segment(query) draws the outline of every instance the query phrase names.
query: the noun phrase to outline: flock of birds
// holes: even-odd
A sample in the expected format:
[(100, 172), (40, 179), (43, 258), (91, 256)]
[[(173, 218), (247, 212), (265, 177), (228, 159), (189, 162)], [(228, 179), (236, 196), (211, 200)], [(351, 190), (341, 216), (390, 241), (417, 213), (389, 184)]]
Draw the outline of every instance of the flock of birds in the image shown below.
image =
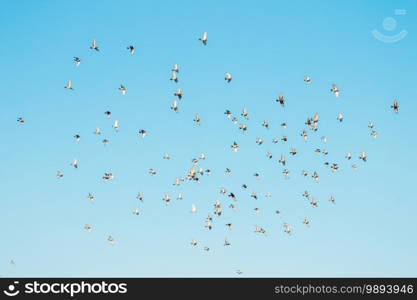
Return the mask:
[[(203, 152), (198, 157), (192, 160), (191, 167), (185, 175), (175, 178), (174, 185), (179, 186), (186, 181), (200, 182), (203, 176), (211, 173), (211, 169), (203, 169), (198, 163), (207, 159)], [(230, 120), (234, 124), (239, 124), (238, 128), (243, 132), (247, 131), (247, 126), (244, 122), (249, 120), (249, 113), (247, 108), (243, 108), (240, 114), (243, 120), (239, 123), (238, 115), (234, 115), (230, 110), (226, 109), (224, 113), (226, 119)], [(299, 134), (306, 143), (309, 137), (308, 131), (317, 132), (320, 118), (317, 112), (312, 117), (308, 117), (305, 122), (306, 128)], [(231, 191), (227, 191), (225, 187), (219, 187), (219, 194), (232, 200), (228, 207), (235, 212), (237, 195)], [(173, 111), (179, 113), (179, 104), (183, 96), (182, 90), (179, 86), (173, 94), (176, 98), (169, 107)], [(277, 162), (284, 168), (282, 172), (284, 178), (288, 180), (290, 172), (286, 167), (286, 157), (282, 153)], [(175, 63), (171, 70), (170, 81), (178, 83), (179, 65)], [(220, 200), (216, 200), (212, 213), (216, 216), (221, 217), (223, 207)], [(301, 196), (306, 198), (314, 208), (318, 206), (318, 202), (307, 190)], [(213, 217), (209, 212), (203, 226), (209, 230), (213, 229)], [(332, 84), (330, 91), (337, 99), (341, 95), (337, 84)], [(254, 225), (254, 233), (266, 235), (268, 231), (259, 225)], [(323, 164), (335, 173), (339, 168), (339, 164), (326, 162)], [(282, 228), (284, 233), (291, 235), (293, 231), (291, 225), (283, 222)], [(284, 94), (280, 94), (275, 101), (282, 107), (285, 107), (286, 101)], [(114, 174), (110, 172), (103, 174), (102, 178), (105, 183), (114, 179)], [(162, 198), (164, 204), (169, 205), (173, 198), (167, 193), (163, 193)], [(286, 143), (288, 138), (285, 134), (279, 138), (273, 138), (272, 143), (276, 144), (280, 142)], [(373, 138), (378, 136), (373, 123), (369, 122), (368, 127)], [(392, 112), (399, 113), (399, 102), (395, 99), (391, 106)], [(226, 84), (230, 84), (233, 78), (231, 72), (226, 72), (224, 79)], [(367, 152), (363, 151), (356, 156), (365, 163), (367, 160)], [(238, 152), (240, 147), (235, 140), (230, 146), (232, 152)], [(100, 51), (97, 42), (93, 39), (90, 49), (96, 52)], [(204, 46), (208, 44), (207, 31), (199, 39)], [(319, 175), (315, 170), (310, 176), (314, 182), (319, 183)], [(74, 90), (73, 81), (69, 79), (64, 88), (68, 90)], [(315, 149), (314, 153), (326, 156), (329, 152), (325, 149)], [(127, 88), (121, 84), (118, 89), (123, 97), (127, 94)], [(193, 121), (196, 125), (200, 125), (201, 121), (200, 114), (196, 114)], [(145, 138), (147, 134), (146, 129), (139, 129), (138, 134), (141, 138)], [(114, 120), (112, 127), (117, 133), (119, 129), (119, 120)], [(135, 53), (135, 47), (131, 45), (126, 47), (132, 57)], [(107, 235), (107, 243), (114, 244), (116, 239), (111, 235)], [(309, 227), (311, 223), (310, 219), (306, 217), (301, 221), (304, 225)], [(78, 68), (82, 61), (80, 57), (73, 57), (75, 64)], [(343, 122), (344, 116), (340, 111), (335, 119), (339, 122)], [(136, 198), (140, 203), (144, 201), (142, 193), (138, 191)], [(95, 195), (89, 192), (87, 198), (90, 202), (95, 202)], [(70, 164), (73, 168), (78, 168), (78, 159), (73, 159)], [(311, 84), (313, 79), (309, 76), (305, 76), (304, 81), (307, 85)], [(345, 159), (349, 161), (353, 159), (352, 152), (346, 152)], [(149, 176), (155, 176), (158, 171), (152, 167), (149, 171)], [(251, 198), (258, 199), (258, 193), (254, 189), (250, 194)], [(60, 179), (64, 178), (64, 171), (58, 170), (56, 176)], [(190, 241), (191, 246), (195, 247), (200, 244), (195, 238)], [(93, 227), (89, 224), (85, 224), (84, 231), (91, 232)], [(294, 157), (298, 152), (296, 148), (291, 148), (289, 154)], [(190, 213), (197, 213), (197, 206), (192, 203)], [(105, 118), (110, 119), (113, 114), (109, 111), (104, 111)], [(133, 215), (140, 215), (139, 206), (132, 210)], [(231, 246), (230, 240), (226, 236), (223, 246)], [(256, 138), (256, 144), (261, 145), (265, 142), (262, 138)], [(101, 134), (101, 130), (98, 126), (93, 132), (96, 136)], [(78, 134), (74, 134), (74, 140), (78, 143), (82, 137)], [(167, 160), (171, 159), (169, 153), (164, 153), (162, 159)], [(332, 194), (328, 200), (335, 205), (336, 199)], [(262, 126), (269, 129), (269, 121), (264, 120)], [(227, 230), (232, 230), (234, 224), (226, 223)], [(21, 124), (25, 123), (24, 117), (20, 117), (16, 120)], [(176, 200), (183, 200), (183, 193), (178, 193)], [(266, 152), (267, 158), (272, 159), (274, 155), (270, 152)], [(268, 191), (265, 195), (266, 199), (272, 197), (272, 193)], [(309, 176), (308, 172), (304, 170), (300, 174), (305, 177)], [(105, 145), (110, 142), (105, 137), (101, 142)], [(242, 184), (242, 190), (248, 190), (247, 184)], [(322, 136), (321, 141), (326, 143), (328, 137)], [(209, 246), (203, 246), (203, 251), (210, 251)], [(280, 127), (287, 128), (287, 123), (283, 122)], [(357, 165), (353, 162), (352, 169), (358, 169)], [(260, 178), (260, 173), (254, 173), (255, 178)], [(255, 207), (254, 212), (259, 213), (260, 209)], [(278, 216), (282, 213), (277, 209), (275, 212)], [(226, 174), (230, 174), (231, 170), (226, 168)], [(242, 274), (242, 270), (238, 269), (236, 274)], [(16, 261), (12, 259), (11, 264), (15, 265)]]

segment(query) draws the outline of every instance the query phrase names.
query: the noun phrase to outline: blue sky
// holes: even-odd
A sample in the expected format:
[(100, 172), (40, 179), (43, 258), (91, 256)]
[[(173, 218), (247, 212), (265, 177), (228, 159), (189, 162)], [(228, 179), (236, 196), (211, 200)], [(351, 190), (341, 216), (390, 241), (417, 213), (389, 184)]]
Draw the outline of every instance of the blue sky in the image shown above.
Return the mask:
[[(414, 155), (417, 144), (414, 138), (416, 103), (416, 4), (409, 1), (376, 1), (367, 1), (165, 1), (4, 1), (0, 13), (0, 26), (2, 67), (0, 73), (2, 100), (1, 118), (0, 219), (2, 238), (0, 250), (0, 276), (157, 276), (235, 276), (235, 269), (241, 269), (245, 276), (329, 276), (416, 276), (417, 262), (415, 172), (417, 161)], [(213, 171), (198, 184), (187, 182), (178, 188), (172, 185), (176, 177), (184, 175), (201, 151), (208, 157), (201, 165)], [(239, 117), (244, 106), (249, 109), (248, 131), (243, 134), (223, 114), (226, 108)], [(316, 112), (320, 114), (319, 130), (305, 143), (300, 136), (305, 120)], [(223, 203), (223, 216), (214, 218), (214, 228), (209, 233), (203, 223), (217, 198)], [(374, 28), (389, 36), (406, 29), (409, 35), (396, 43), (384, 43), (371, 36)], [(235, 214), (227, 207), (232, 201), (218, 193), (222, 186), (238, 195)], [(178, 85), (184, 92), (178, 115), (169, 109)], [(291, 179), (284, 180), (278, 160), (281, 153), (286, 156)], [(170, 81), (170, 69), (175, 62), (180, 65), (179, 84)], [(301, 195), (306, 189), (318, 200), (319, 206), (313, 209)], [(397, 28), (390, 32), (383, 28), (382, 21), (388, 17), (396, 18)], [(301, 176), (302, 169), (320, 174), (319, 184)], [(380, 136), (375, 140), (369, 135), (368, 121), (373, 121)], [(340, 169), (334, 174), (322, 164), (326, 161), (339, 163)], [(334, 82), (340, 87), (341, 97), (337, 100), (329, 90)], [(113, 172), (116, 178), (107, 184), (100, 179), (104, 172)], [(399, 99), (400, 113), (395, 115), (389, 107), (394, 99)], [(285, 93), (286, 107), (282, 108), (275, 101), (279, 93)], [(288, 136), (288, 143), (271, 144), (272, 137)], [(266, 237), (253, 233), (256, 224), (269, 231)], [(162, 196), (166, 191), (174, 199), (168, 207), (163, 204)], [(292, 225), (293, 235), (288, 237), (283, 231), (284, 221)], [(204, 30), (208, 32), (208, 44), (204, 47), (198, 40)], [(97, 39), (101, 52), (89, 50), (91, 39)], [(329, 149), (328, 157), (314, 155), (315, 148)], [(192, 124), (196, 112), (203, 118), (200, 128)], [(234, 78), (229, 85), (224, 82), (224, 72), (231, 72)], [(365, 164), (357, 158), (362, 150), (367, 152), (368, 160)], [(73, 80), (74, 92), (63, 89), (68, 79)], [(127, 87), (127, 95), (123, 98), (117, 88), (121, 83)], [(110, 126), (116, 118), (121, 129), (116, 134)], [(74, 169), (69, 165), (73, 158), (79, 158), (79, 169)], [(93, 205), (85, 198), (90, 191), (97, 197)], [(78, 69), (71, 59), (76, 55), (83, 60)], [(229, 149), (234, 140), (239, 144), (238, 154)], [(138, 137), (139, 129), (146, 129), (148, 133), (144, 140)], [(131, 57), (126, 48), (131, 43), (137, 50)], [(256, 201), (249, 196), (254, 188), (261, 197)], [(311, 228), (306, 228), (302, 223), (305, 216), (311, 220)], [(144, 204), (134, 198), (139, 190), (144, 196)], [(348, 150), (354, 155), (350, 163), (343, 158)], [(93, 225), (92, 233), (83, 232), (85, 223)], [(300, 151), (294, 158), (289, 155), (290, 146)], [(305, 75), (313, 77), (310, 86), (302, 82)], [(261, 127), (262, 120), (270, 120), (270, 130)], [(259, 147), (255, 142), (256, 137), (264, 137), (265, 143)], [(148, 173), (149, 168), (157, 168), (158, 174), (152, 178)], [(338, 112), (343, 112), (345, 119), (341, 124), (336, 119)], [(116, 243), (112, 247), (106, 240), (111, 233)], [(172, 155), (169, 161), (161, 160), (164, 151)], [(56, 178), (57, 169), (66, 173), (62, 180)], [(231, 247), (222, 247), (225, 236), (231, 241)], [(198, 214), (189, 213), (193, 202), (198, 208)], [(395, 15), (395, 9), (406, 9), (406, 15)], [(103, 133), (98, 137), (92, 133), (98, 125)], [(103, 116), (106, 110), (113, 112), (110, 121)], [(337, 198), (334, 206), (327, 200), (331, 194)], [(141, 212), (137, 217), (130, 211), (138, 206)], [(184, 193), (184, 200), (175, 200), (177, 192)], [(81, 142), (74, 142), (73, 134), (81, 134)], [(265, 157), (268, 150), (275, 155), (271, 161)], [(224, 224), (232, 222), (234, 229), (229, 232)], [(319, 140), (322, 135), (329, 137), (326, 145)], [(25, 124), (16, 123), (17, 117), (25, 117)], [(105, 148), (100, 141), (106, 137), (110, 142)], [(263, 175), (259, 181), (253, 177), (255, 171)], [(249, 186), (247, 192), (239, 188), (244, 182)], [(196, 248), (189, 244), (193, 238), (199, 242)], [(226, 166), (232, 170), (232, 175), (225, 175)], [(280, 127), (282, 122), (288, 122), (287, 130)], [(360, 167), (355, 171), (350, 166), (353, 162)], [(275, 216), (275, 210), (283, 211), (281, 217)], [(262, 210), (258, 215), (253, 212), (256, 206)], [(273, 198), (262, 197), (269, 190)]]

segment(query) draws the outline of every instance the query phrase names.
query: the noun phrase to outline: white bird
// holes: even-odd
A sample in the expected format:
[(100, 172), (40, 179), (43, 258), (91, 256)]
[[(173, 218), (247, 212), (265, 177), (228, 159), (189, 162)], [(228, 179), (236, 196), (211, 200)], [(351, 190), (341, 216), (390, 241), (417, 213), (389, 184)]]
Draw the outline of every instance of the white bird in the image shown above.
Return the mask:
[(278, 162), (284, 166), (285, 166), (286, 162), (285, 157), (284, 155), (281, 155), (279, 161)]
[(230, 118), (232, 114), (230, 110), (227, 110), (223, 113), (225, 114), (227, 119), (231, 119)]
[(84, 226), (84, 230), (88, 232), (91, 232), (92, 228), (92, 226), (88, 224), (85, 224)]
[(97, 43), (95, 39), (93, 39), (92, 44), (90, 47), (90, 49), (94, 50), (99, 51), (99, 49), (97, 45)]
[(256, 144), (261, 145), (263, 144), (263, 138), (262, 137), (258, 137), (257, 139), (256, 137)]
[(177, 72), (173, 71), (172, 71), (170, 80), (176, 82), (178, 82)]
[(165, 160), (169, 160), (170, 158), (169, 154), (168, 153), (164, 153), (163, 155), (163, 159)]
[(96, 127), (94, 134), (99, 135), (101, 134), (101, 129), (98, 127)]
[(231, 244), (227, 238), (225, 238), (224, 242), (224, 246), (230, 246)]
[(95, 197), (92, 193), (88, 193), (87, 198), (90, 202), (94, 204), (95, 202)]
[(122, 96), (125, 96), (126, 94), (126, 87), (125, 86), (121, 84), (119, 88), (118, 88), (121, 92)]
[(363, 160), (365, 163), (367, 161), (366, 152), (364, 151), (362, 151), (360, 155), (359, 159)]
[(201, 153), (199, 157), (200, 160), (205, 160), (206, 158), (205, 154), (203, 153)]
[(136, 195), (136, 199), (137, 199), (142, 202), (143, 202), (143, 196), (141, 192), (138, 192), (137, 197)]
[(291, 148), (290, 150), (290, 154), (294, 156), (297, 152), (297, 149), (295, 148)]
[(81, 61), (82, 60), (78, 57), (74, 57), (73, 59), (77, 67), (80, 65)]
[(315, 208), (318, 207), (318, 203), (313, 197), (310, 202), (310, 203), (314, 209)]
[(341, 122), (343, 121), (343, 114), (339, 112), (337, 118), (338, 121)]
[(174, 96), (178, 97), (179, 100), (183, 99), (182, 98), (182, 89), (178, 87), (176, 93), (175, 91)]
[(196, 246), (197, 245), (197, 241), (193, 239), (191, 242), (192, 247), (193, 246)]
[(307, 84), (311, 83), (311, 79), (312, 80), (310, 76), (305, 76), (304, 78), (304, 82)]
[(237, 268), (236, 273), (239, 275), (243, 274), (243, 273), (239, 268), (238, 270)]
[(336, 201), (336, 198), (333, 196), (330, 196), (329, 198), (329, 202), (333, 203), (334, 205)]
[(178, 193), (177, 198), (175, 199), (179, 200), (183, 200), (183, 194), (182, 193)]
[(303, 221), (303, 224), (307, 226), (308, 227), (310, 227), (310, 222), (308, 218), (307, 220), (306, 216)]
[(374, 127), (374, 126), (373, 122), (369, 121), (368, 123), (368, 127), (369, 129), (373, 129)]
[(105, 138), (105, 139), (102, 140), (102, 142), (104, 145), (105, 147), (109, 142), (109, 140)]
[(284, 222), (283, 228), (284, 226), (284, 232), (288, 234), (289, 235), (291, 235), (291, 228), (289, 224), (285, 223)]
[(114, 177), (113, 173), (104, 173), (103, 177), (102, 177), (105, 182), (109, 181), (110, 180), (114, 179)]
[(179, 111), (178, 106), (178, 104), (176, 100), (174, 100), (170, 108), (175, 112), (178, 112)]
[(107, 240), (112, 246), (114, 243), (114, 239), (110, 234), (107, 239)]
[(166, 193), (165, 193), (162, 199), (165, 203), (167, 206), (169, 204), (171, 200), (169, 195)]
[(127, 50), (129, 50), (130, 55), (133, 56), (135, 51), (135, 49), (133, 45), (129, 45), (128, 47), (127, 45)]
[(111, 116), (111, 112), (109, 111), (107, 111), (104, 113), (106, 118), (109, 119)]
[(23, 124), (25, 122), (24, 118), (20, 117), (17, 119), (17, 121), (18, 123)]
[(61, 171), (57, 171), (57, 177), (59, 178), (63, 178), (64, 177), (64, 173)]
[(262, 126), (266, 128), (267, 129), (269, 129), (269, 122), (266, 120), (264, 120), (262, 124)]
[(201, 38), (198, 39), (204, 44), (202, 45), (205, 45), (207, 44), (207, 32), (204, 32)]
[(313, 180), (317, 183), (318, 183), (319, 177), (318, 173), (315, 171), (312, 176)]
[(371, 131), (370, 135), (375, 138), (377, 138), (378, 134), (378, 132), (374, 130), (372, 131)]
[(112, 126), (115, 131), (118, 132), (119, 128), (119, 125), (118, 120), (115, 120)]
[(156, 169), (152, 168), (150, 169), (149, 170), (149, 174), (152, 176), (156, 175), (157, 173)]
[(352, 152), (347, 152), (345, 156), (346, 159), (350, 160), (352, 156), (351, 153)]
[(232, 80), (232, 76), (231, 73), (227, 72), (226, 71), (225, 77), (225, 81), (228, 83)]
[(236, 152), (238, 151), (238, 145), (235, 141), (231, 146), (231, 147), (235, 153)]
[(272, 159), (273, 156), (271, 152), (267, 152), (266, 154), (267, 158)]
[(73, 161), (69, 164), (75, 168), (78, 168), (78, 160), (77, 159), (73, 159)]
[(243, 117), (247, 120), (249, 120), (248, 111), (246, 108), (243, 108), (243, 110), (241, 114), (242, 118)]
[(253, 232), (257, 233), (266, 234), (266, 230), (259, 226), (255, 226), (255, 231)]
[(178, 64), (174, 64), (172, 70), (174, 72), (179, 73), (179, 68)]
[(337, 99), (339, 96), (339, 88), (334, 84), (333, 83), (331, 90), (331, 91), (335, 96)]
[(132, 213), (135, 215), (139, 215), (140, 211), (139, 212), (139, 208), (134, 208), (136, 209), (133, 209)]
[(63, 88), (67, 89), (74, 90), (72, 84), (72, 80), (68, 80), (67, 83), (67, 85)]
[(239, 129), (243, 131), (241, 132), (245, 132), (247, 129), (247, 128), (246, 124), (242, 123), (240, 124), (239, 125)]
[(194, 121), (196, 125), (200, 126), (201, 124), (201, 119), (199, 115), (200, 114), (196, 114), (193, 120)]
[(79, 134), (75, 134), (74, 137), (74, 138), (78, 143), (80, 140), (80, 135)]
[(196, 213), (197, 212), (197, 208), (195, 204), (192, 204), (191, 213)]
[(284, 169), (282, 173), (284, 174), (284, 179), (289, 179), (289, 170), (288, 169)]

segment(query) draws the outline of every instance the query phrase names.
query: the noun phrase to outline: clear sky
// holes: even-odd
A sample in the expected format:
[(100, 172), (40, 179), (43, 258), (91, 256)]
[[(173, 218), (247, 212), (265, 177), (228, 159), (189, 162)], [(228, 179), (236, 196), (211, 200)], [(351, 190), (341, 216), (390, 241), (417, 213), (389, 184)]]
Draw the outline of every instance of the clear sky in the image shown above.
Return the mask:
[[(1, 2), (0, 19), (1, 144), (0, 193), (0, 276), (236, 276), (235, 269), (242, 269), (244, 276), (417, 276), (417, 199), (415, 191), (416, 149), (416, 56), (417, 4), (412, 1), (40, 1), (9, 1)], [(201, 184), (186, 181), (179, 188), (173, 185), (175, 178), (186, 174), (192, 162), (202, 151), (208, 157), (199, 164), (213, 172), (201, 178)], [(321, 115), (317, 134), (309, 130), (309, 141), (305, 143), (300, 135), (306, 119), (316, 112)], [(370, 33), (375, 29), (387, 36), (395, 36), (405, 29), (408, 34), (396, 43), (381, 42)], [(169, 109), (177, 87), (182, 87), (184, 95), (177, 114)], [(237, 194), (236, 213), (226, 207), (233, 201), (218, 193), (221, 186)], [(245, 134), (223, 114), (227, 108), (249, 127)], [(281, 154), (285, 154), (290, 178), (285, 181), (278, 160)], [(171, 68), (176, 63), (180, 65), (179, 83), (170, 82)], [(300, 175), (303, 169), (320, 174), (319, 184)], [(313, 208), (301, 195), (306, 190), (318, 200), (318, 208)], [(212, 214), (216, 199), (222, 200), (223, 213), (220, 218)], [(379, 136), (375, 139), (370, 136), (367, 121), (373, 121)], [(334, 173), (323, 165), (325, 161), (339, 163), (340, 169)], [(203, 227), (208, 212), (214, 217), (212, 231)], [(101, 179), (105, 171), (115, 173), (115, 180), (105, 183)], [(399, 101), (401, 111), (397, 115), (389, 108), (395, 98)], [(285, 94), (286, 105), (283, 109), (275, 100), (280, 92)], [(197, 40), (204, 31), (208, 31), (208, 43), (205, 47)], [(341, 90), (337, 100), (329, 90), (334, 82)], [(239, 114), (245, 106), (249, 111), (250, 121), (243, 121)], [(174, 200), (167, 207), (161, 200), (166, 191)], [(289, 142), (273, 144), (271, 140), (285, 134)], [(256, 224), (266, 229), (268, 236), (253, 233)], [(283, 230), (284, 221), (291, 225), (293, 233), (290, 237)], [(99, 52), (89, 49), (92, 39), (98, 40)], [(329, 150), (327, 157), (313, 153), (316, 148)], [(224, 80), (225, 72), (232, 72), (233, 80), (228, 85)], [(197, 112), (202, 118), (201, 126), (195, 126), (193, 119)], [(96, 196), (96, 204), (90, 203), (85, 196), (90, 192)], [(117, 89), (121, 83), (128, 88), (124, 98)], [(368, 162), (358, 160), (361, 151), (367, 151)], [(78, 170), (69, 166), (73, 158), (80, 160)], [(63, 89), (69, 79), (73, 81), (74, 91)], [(116, 134), (111, 126), (116, 118), (121, 129)], [(235, 154), (229, 146), (236, 140), (240, 150)], [(127, 45), (135, 45), (135, 56), (128, 55)], [(289, 147), (296, 147), (299, 153), (290, 158)], [(310, 229), (301, 223), (305, 216), (311, 220)], [(139, 191), (143, 193), (144, 204), (134, 198)], [(259, 200), (249, 198), (253, 189), (259, 193)], [(307, 74), (313, 78), (309, 86), (302, 80)], [(263, 120), (270, 121), (270, 130), (260, 126)], [(82, 59), (78, 68), (72, 60), (75, 55)], [(351, 162), (343, 158), (348, 150), (353, 154)], [(341, 124), (335, 119), (340, 111), (345, 119)], [(144, 139), (139, 138), (139, 129), (148, 130)], [(164, 151), (172, 155), (169, 161), (161, 159)], [(91, 233), (83, 231), (84, 224), (92, 224)], [(98, 125), (102, 130), (102, 136), (92, 134)], [(327, 200), (330, 195), (337, 197), (335, 206)], [(191, 204), (196, 204), (198, 213), (190, 214)], [(108, 121), (103, 114), (107, 109), (113, 113)], [(115, 238), (114, 246), (107, 242), (108, 234)], [(55, 176), (58, 169), (65, 173), (61, 180)], [(260, 146), (255, 143), (257, 136), (266, 141)], [(178, 191), (183, 193), (184, 200), (175, 200)], [(152, 177), (147, 172), (154, 167), (158, 173)], [(395, 9), (406, 9), (406, 14), (395, 14)], [(139, 217), (131, 213), (137, 206), (140, 210)], [(82, 137), (78, 143), (72, 138), (75, 133)], [(273, 153), (271, 161), (265, 156), (267, 150)], [(232, 246), (222, 246), (226, 236)], [(327, 144), (320, 141), (320, 136), (328, 136)], [(192, 239), (199, 241), (196, 247), (189, 245)], [(106, 147), (101, 142), (104, 137), (110, 140)], [(25, 119), (24, 125), (16, 121), (19, 116)], [(240, 187), (244, 182), (250, 187), (245, 191)], [(280, 127), (282, 122), (288, 122), (287, 130)], [(224, 174), (227, 167), (233, 171), (231, 175)], [(255, 179), (254, 172), (261, 173), (261, 179)], [(266, 192), (272, 192), (272, 198), (263, 197)], [(225, 223), (234, 223), (230, 232)]]

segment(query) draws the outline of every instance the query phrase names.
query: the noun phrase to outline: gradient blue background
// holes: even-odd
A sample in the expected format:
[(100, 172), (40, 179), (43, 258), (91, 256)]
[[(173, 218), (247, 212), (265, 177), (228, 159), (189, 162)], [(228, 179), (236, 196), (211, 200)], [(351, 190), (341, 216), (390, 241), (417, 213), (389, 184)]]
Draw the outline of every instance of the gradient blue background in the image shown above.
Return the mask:
[[(0, 177), (0, 276), (234, 276), (238, 268), (247, 276), (417, 276), (416, 159), (416, 54), (417, 4), (412, 1), (373, 1), (84, 1), (2, 1), (0, 15), (1, 160)], [(198, 184), (187, 182), (178, 188), (172, 185), (176, 177), (185, 175), (191, 165), (190, 160), (203, 152), (208, 157), (201, 165), (213, 171)], [(226, 108), (239, 115), (244, 106), (249, 109), (248, 133), (243, 134), (222, 114)], [(300, 135), (306, 118), (320, 112), (319, 130), (305, 144)], [(381, 43), (370, 34), (374, 28), (388, 35), (406, 29), (409, 36), (395, 44)], [(216, 199), (222, 199), (224, 215), (215, 218), (212, 232), (204, 228), (204, 221)], [(226, 207), (232, 202), (219, 194), (221, 185), (238, 195), (236, 214)], [(169, 109), (177, 86), (182, 87), (184, 95), (178, 115)], [(277, 161), (281, 153), (287, 156), (290, 179), (284, 180)], [(399, 22), (394, 32), (385, 32), (380, 23), (390, 15)], [(319, 172), (320, 184), (299, 175), (302, 169)], [(170, 82), (170, 69), (175, 62), (180, 65), (179, 84)], [(320, 203), (313, 209), (301, 195), (307, 189)], [(135, 197), (140, 190), (145, 197), (138, 217), (130, 212), (139, 204)], [(380, 136), (375, 140), (368, 134), (367, 121), (373, 121)], [(341, 169), (333, 175), (322, 163), (326, 161), (339, 163)], [(288, 144), (271, 144), (271, 138), (287, 133)], [(287, 104), (284, 110), (274, 101), (280, 92), (285, 93)], [(332, 83), (337, 83), (342, 92), (339, 100), (329, 92)], [(116, 175), (112, 182), (104, 183), (100, 177), (108, 170)], [(326, 158), (312, 153), (315, 148), (327, 148), (331, 154)], [(395, 115), (389, 107), (396, 97), (400, 102), (400, 113)], [(252, 233), (256, 224), (269, 231), (266, 237)], [(167, 191), (174, 199), (170, 206), (164, 205), (161, 197)], [(282, 230), (284, 221), (292, 225), (293, 235), (288, 237)], [(198, 40), (204, 30), (208, 32), (208, 44), (205, 48)], [(88, 49), (93, 38), (97, 39), (100, 53)], [(196, 127), (192, 121), (196, 112), (202, 117), (202, 126)], [(115, 119), (119, 119), (120, 131), (116, 134), (110, 126)], [(358, 161), (360, 151), (367, 151), (368, 163)], [(63, 89), (68, 79), (73, 80), (74, 92)], [(85, 198), (90, 191), (97, 197), (94, 206)], [(234, 75), (230, 85), (223, 82), (226, 71)], [(234, 140), (241, 145), (237, 154), (229, 149)], [(69, 164), (73, 158), (79, 158), (79, 169), (73, 169)], [(407, 9), (406, 16), (394, 16), (394, 9)], [(293, 158), (287, 153), (292, 145), (300, 152)], [(124, 98), (117, 89), (120, 83), (128, 88)], [(78, 55), (83, 61), (78, 69), (71, 60)], [(305, 75), (311, 75), (314, 81), (308, 86), (302, 81)], [(248, 196), (255, 188), (261, 197), (256, 201)], [(125, 48), (135, 44), (136, 52), (132, 58)], [(335, 206), (326, 200), (332, 193), (338, 199)], [(341, 124), (335, 120), (339, 110), (346, 118)], [(311, 229), (301, 224), (304, 216), (311, 220)], [(149, 132), (143, 141), (137, 133), (142, 128)], [(255, 145), (255, 138), (261, 136), (266, 140), (262, 146)], [(84, 232), (83, 227), (87, 222), (94, 227), (91, 233)], [(343, 159), (346, 151), (354, 155), (351, 163)], [(260, 125), (265, 118), (272, 127), (268, 131)], [(56, 178), (57, 169), (66, 172), (62, 181)], [(191, 203), (197, 204), (198, 214), (190, 214)], [(151, 177), (147, 172), (152, 167), (158, 170), (157, 176)], [(102, 127), (102, 136), (92, 134), (96, 126)], [(116, 241), (112, 247), (106, 240), (110, 233)], [(175, 200), (177, 192), (184, 192), (184, 201)], [(162, 161), (163, 152), (170, 152), (171, 160)], [(200, 243), (196, 249), (189, 244), (194, 237)], [(222, 247), (225, 236), (233, 244), (229, 247)], [(109, 121), (103, 116), (106, 109), (113, 112)], [(264, 156), (268, 150), (275, 154), (272, 161)], [(82, 135), (79, 144), (72, 139), (75, 133)], [(27, 121), (22, 125), (15, 122), (20, 115)], [(322, 135), (329, 137), (326, 146), (319, 140)], [(100, 141), (105, 137), (111, 141), (105, 148)], [(285, 131), (278, 125), (285, 121), (290, 125)], [(234, 223), (234, 229), (229, 232), (224, 223)], [(233, 170), (231, 177), (224, 173), (226, 166)], [(274, 196), (269, 199), (262, 197), (269, 190)], [(246, 192), (239, 187), (242, 183), (250, 185)], [(356, 172), (350, 166), (352, 162), (360, 166)], [(262, 179), (252, 177), (255, 172), (261, 173)], [(282, 218), (275, 215), (277, 208), (283, 213)], [(258, 215), (253, 212), (256, 206), (262, 210)], [(10, 265), (10, 259), (16, 259), (17, 266)], [(211, 250), (207, 253), (201, 249), (207, 245)]]

